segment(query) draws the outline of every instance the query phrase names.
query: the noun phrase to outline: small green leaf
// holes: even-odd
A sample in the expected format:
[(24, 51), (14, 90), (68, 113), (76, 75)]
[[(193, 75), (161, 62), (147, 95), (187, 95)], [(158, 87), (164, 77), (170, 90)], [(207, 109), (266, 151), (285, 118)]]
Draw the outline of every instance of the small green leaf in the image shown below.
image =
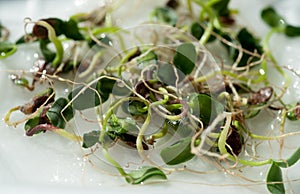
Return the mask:
[(5, 41), (1, 42), (0, 43), (0, 59), (3, 59), (15, 53), (17, 49), (17, 48), (16, 44)]
[(68, 38), (75, 40), (84, 40), (84, 38), (82, 34), (80, 33), (77, 22), (75, 20), (71, 19), (70, 20), (63, 23), (63, 25), (61, 25), (61, 30), (64, 35)]
[(191, 113), (197, 116), (199, 116), (204, 125), (204, 126), (208, 126), (212, 120), (214, 120), (218, 115), (218, 114), (222, 113), (224, 109), (223, 105), (219, 102), (211, 98), (209, 95), (205, 94), (192, 94), (191, 96), (190, 94), (189, 105)]
[(173, 59), (173, 64), (181, 71), (186, 75), (190, 74), (193, 70), (194, 69), (197, 56), (196, 50), (194, 45), (191, 43), (183, 43), (177, 47), (176, 52)]
[[(181, 81), (184, 79), (185, 75), (180, 71), (172, 65), (167, 63), (162, 63), (164, 64), (159, 64), (157, 74), (158, 77), (161, 82), (167, 85), (171, 85), (175, 86), (176, 82), (176, 81), (180, 82)], [(177, 80), (177, 76), (178, 76), (178, 80)], [(176, 70), (177, 72), (175, 73)]]
[(230, 11), (228, 7), (230, 0), (221, 0), (216, 3), (212, 5), (212, 7), (217, 14), (217, 15), (222, 16), (228, 16), (230, 13)]
[(112, 79), (107, 78), (103, 78), (99, 80), (98, 83), (98, 90), (101, 94), (106, 95), (110, 95), (108, 94), (112, 93), (114, 86), (115, 88), (116, 81)]
[(175, 26), (177, 22), (178, 18), (177, 13), (172, 9), (168, 7), (158, 7), (154, 9), (150, 15), (150, 17), (152, 20), (157, 21), (168, 24), (172, 26)]
[(293, 165), (299, 161), (300, 157), (300, 146), (288, 159), (283, 161), (284, 160), (279, 161), (275, 161), (273, 162), (277, 164), (275, 165), (281, 166), (279, 167), (287, 168)]
[(283, 18), (277, 13), (273, 7), (266, 7), (266, 8), (262, 10), (261, 15), (262, 18), (265, 22), (267, 24), (271, 27), (275, 27), (284, 26), (285, 24), (285, 22)]
[[(193, 22), (190, 28), (191, 35), (192, 34), (196, 39), (200, 40), (200, 39), (204, 33), (205, 29), (197, 22)], [(213, 41), (217, 38), (214, 36), (210, 36), (208, 42), (208, 43)], [(214, 32), (216, 31), (214, 28)]]
[(83, 142), (82, 147), (84, 148), (88, 148), (93, 146), (97, 143), (99, 142), (100, 131), (98, 130), (94, 130), (96, 131), (92, 131), (88, 133), (85, 133), (83, 136)]
[(287, 25), (285, 29), (285, 35), (289, 37), (296, 37), (300, 36), (300, 27), (297, 26)]
[(274, 162), (272, 163), (267, 175), (267, 187), (269, 191), (273, 194), (285, 194), (285, 190), (282, 177), (282, 172), (279, 166)]
[(193, 22), (190, 28), (190, 31), (193, 36), (197, 39), (200, 40), (200, 39), (204, 33), (204, 29), (198, 22), (194, 22), (194, 24)]
[(68, 121), (73, 118), (74, 114), (73, 110), (71, 106), (67, 106), (69, 102), (67, 99), (63, 98), (60, 98), (56, 100), (46, 114), (50, 121), (53, 126), (55, 126), (59, 128), (64, 128), (66, 123), (66, 121)]
[(85, 89), (84, 92), (80, 93), (82, 89), (86, 88), (84, 87), (86, 86), (81, 86), (76, 88), (68, 95), (68, 99), (71, 100), (73, 99), (73, 105), (74, 109), (78, 110), (82, 110), (98, 106), (101, 102), (104, 103), (109, 97), (109, 96), (113, 89), (115, 82), (116, 81), (107, 78), (103, 78), (98, 81), (98, 82), (93, 84), (89, 87)]
[(149, 166), (144, 166), (136, 170), (134, 170), (128, 173), (126, 177), (126, 181), (131, 184), (139, 184), (150, 179), (162, 180), (166, 180), (167, 178), (163, 171), (155, 167)]
[(169, 165), (176, 165), (187, 161), (193, 158), (194, 156), (195, 155), (191, 153), (191, 138), (189, 137), (186, 138), (181, 140), (168, 147), (164, 148), (160, 153), (161, 156), (164, 162)]
[(122, 106), (122, 108), (124, 112), (132, 115), (133, 116), (138, 116), (142, 115), (147, 114), (148, 110), (148, 109), (147, 105), (143, 102), (135, 100), (132, 100), (127, 103), (124, 103)]
[(34, 117), (28, 120), (27, 121), (24, 126), (25, 131), (27, 131), (35, 127), (40, 124), (40, 118), (41, 117), (37, 116), (35, 117)]
[[(244, 28), (240, 30), (237, 36), (237, 39), (240, 43), (243, 49), (247, 50), (251, 52), (255, 52), (259, 54), (262, 54), (263, 52), (262, 46), (260, 45), (260, 41), (253, 36), (246, 28)], [(249, 63), (259, 60), (257, 57), (254, 57), (246, 53), (243, 53), (242, 59), (240, 61), (238, 65), (240, 67), (246, 66)], [(239, 54), (239, 51), (236, 49), (232, 57), (232, 58), (234, 62), (237, 58)]]

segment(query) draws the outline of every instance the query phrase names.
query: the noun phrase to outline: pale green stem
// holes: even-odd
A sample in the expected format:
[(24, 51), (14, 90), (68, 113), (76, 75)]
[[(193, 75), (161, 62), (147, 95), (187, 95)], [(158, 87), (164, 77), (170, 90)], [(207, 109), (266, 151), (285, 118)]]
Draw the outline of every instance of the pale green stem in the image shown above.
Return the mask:
[(222, 155), (226, 156), (226, 159), (228, 159), (234, 162), (238, 162), (237, 163), (249, 166), (260, 166), (268, 164), (271, 164), (273, 160), (271, 159), (260, 161), (253, 161), (245, 160), (238, 158), (235, 157), (228, 153), (226, 147), (226, 141), (228, 133), (230, 128), (231, 122), (231, 116), (232, 115), (228, 114), (226, 116), (226, 121), (223, 129), (221, 132), (218, 142), (218, 147)]
[(139, 154), (143, 159), (144, 157), (144, 151), (142, 141), (143, 143), (144, 134), (146, 130), (150, 123), (151, 119), (151, 114), (152, 108), (153, 106), (157, 106), (163, 104), (165, 104), (169, 99), (168, 93), (166, 89), (161, 87), (160, 86), (159, 91), (160, 91), (164, 93), (164, 99), (159, 101), (154, 102), (151, 104), (150, 105), (148, 109), (148, 113), (146, 118), (141, 128), (140, 129), (139, 133), (136, 140), (136, 146)]
[(48, 36), (49, 40), (53, 43), (56, 49), (56, 54), (54, 60), (52, 61), (52, 65), (53, 67), (57, 67), (62, 61), (64, 53), (64, 50), (61, 41), (57, 38), (56, 33), (54, 29), (51, 25), (44, 21), (37, 21), (36, 24), (42, 26), (46, 28), (48, 32)]
[(11, 108), (6, 114), (4, 118), (4, 122), (9, 126), (16, 126), (16, 123), (15, 122), (11, 122), (10, 119), (12, 113), (16, 111), (20, 110), (20, 106), (16, 106), (18, 107)]
[(117, 161), (113, 159), (109, 153), (108, 152), (107, 148), (103, 147), (102, 152), (106, 160), (112, 164), (119, 172), (122, 176), (127, 177), (128, 175)]

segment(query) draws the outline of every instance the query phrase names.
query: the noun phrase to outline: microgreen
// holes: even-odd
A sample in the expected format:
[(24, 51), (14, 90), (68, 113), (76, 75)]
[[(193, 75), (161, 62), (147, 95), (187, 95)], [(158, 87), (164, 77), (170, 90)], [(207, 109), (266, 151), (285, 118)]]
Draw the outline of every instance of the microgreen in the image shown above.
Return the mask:
[(95, 130), (84, 134), (83, 136), (83, 140), (82, 147), (84, 148), (88, 148), (93, 146), (97, 143), (99, 142), (100, 131), (99, 130)]
[[(54, 17), (42, 19), (35, 22), (31, 33), (27, 33), (14, 43), (7, 41), (4, 27), (0, 25), (0, 59), (13, 55), (19, 44), (37, 43), (44, 58), (35, 62), (33, 69), (37, 69), (30, 84), (26, 76), (10, 75), (11, 80), (17, 85), (34, 91), (34, 83), (41, 81), (48, 82), (52, 87), (33, 97), (30, 102), (10, 109), (3, 120), (10, 126), (16, 126), (23, 122), (27, 137), (47, 131), (51, 131), (70, 140), (82, 143), (82, 147), (96, 154), (95, 149), (100, 149), (105, 160), (111, 164), (129, 184), (140, 184), (153, 180), (166, 180), (166, 172), (177, 171), (180, 163), (188, 172), (192, 167), (184, 164), (200, 154), (208, 160), (213, 160), (225, 171), (228, 165), (239, 170), (245, 166), (270, 166), (266, 179), (267, 189), (272, 193), (285, 193), (285, 188), (282, 170), (296, 164), (300, 158), (300, 147), (287, 160), (270, 158), (263, 160), (257, 160), (260, 156), (255, 143), (262, 145), (260, 141), (280, 140), (280, 146), (284, 149), (283, 138), (290, 135), (284, 129), (286, 118), (293, 122), (300, 119), (299, 101), (287, 105), (282, 97), (291, 82), (272, 54), (268, 44), (273, 33), (282, 33), (289, 37), (300, 36), (300, 27), (291, 25), (270, 6), (262, 10), (261, 18), (271, 29), (262, 42), (247, 26), (231, 26), (235, 21), (229, 6), (231, 0), (187, 0), (188, 13), (181, 10), (178, 0), (169, 0), (164, 6), (155, 8), (150, 14), (150, 21), (170, 26), (158, 33), (157, 29), (147, 31), (152, 42), (148, 42), (143, 34), (139, 37), (138, 31), (122, 30), (115, 24), (109, 8), (97, 20), (98, 12), (78, 14), (66, 20)], [(150, 156), (158, 149), (160, 158), (163, 163), (162, 167), (152, 166), (142, 166), (134, 170), (129, 171), (118, 163), (110, 153), (111, 149), (116, 145), (135, 150), (145, 164), (150, 165), (155, 163)], [(270, 111), (280, 113), (280, 136), (266, 136), (255, 134), (247, 124), (253, 118)], [(78, 111), (84, 116), (85, 110), (95, 108), (99, 128), (84, 129), (90, 131), (80, 136), (68, 132), (69, 124)], [(271, 87), (267, 76), (269, 63), (273, 64), (275, 68), (285, 79), (285, 85), (277, 90)], [(116, 54), (119, 60), (111, 61), (99, 71), (94, 69), (98, 62), (105, 62), (109, 56), (105, 54), (109, 46), (114, 51), (117, 44), (126, 51)], [(226, 49), (224, 54), (231, 60), (217, 60), (220, 70), (210, 66), (213, 62), (204, 46), (211, 49)], [(55, 98), (56, 80), (75, 84), (71, 92)], [(58, 76), (73, 70), (79, 72), (80, 81)], [(127, 39), (123, 37), (123, 33), (137, 39), (139, 43), (148, 43), (131, 45), (130, 49), (126, 49)], [(14, 122), (10, 121), (11, 112), (19, 111), (25, 114), (24, 119)], [(84, 55), (92, 49), (99, 49), (92, 57), (91, 63)], [(176, 34), (180, 31), (189, 31), (193, 37)], [(196, 17), (193, 9), (194, 5), (201, 8)], [(70, 53), (66, 53), (62, 45), (69, 44)], [(88, 115), (83, 122), (90, 122)], [(170, 48), (158, 45), (167, 44)], [(257, 155), (251, 155), (250, 149)], [(224, 53), (217, 53), (219, 58)]]
[[(191, 26), (190, 27), (190, 32), (196, 39), (200, 40), (203, 35), (205, 31), (204, 27), (198, 22), (193, 22)], [(216, 39), (215, 36), (210, 36), (207, 42), (208, 43), (209, 43), (215, 40)]]
[(285, 21), (282, 16), (281, 16), (276, 12), (274, 8), (270, 7), (267, 7), (262, 10), (261, 15), (262, 19), (271, 27), (285, 26), (283, 25), (285, 25)]
[(191, 139), (192, 138), (188, 137), (175, 143), (170, 146), (163, 149), (162, 150), (160, 153), (161, 156), (164, 162), (169, 165), (176, 165), (187, 161), (193, 158), (194, 156), (195, 155), (191, 153)]
[(196, 53), (195, 46), (191, 43), (185, 43), (180, 45), (176, 48), (176, 52), (174, 56), (173, 61), (174, 65), (182, 72), (186, 75), (191, 73), (193, 70), (194, 69), (197, 55)]
[[(256, 38), (245, 28), (244, 28), (240, 30), (237, 36), (237, 39), (241, 45), (243, 49), (260, 54), (264, 53), (260, 44), (260, 41)], [(238, 66), (242, 67), (245, 66), (250, 63), (258, 60), (258, 58), (257, 57), (253, 57), (250, 55), (246, 53), (243, 53), (242, 59), (240, 61), (238, 65)], [(234, 61), (237, 59), (239, 51), (237, 50), (235, 50), (235, 52), (232, 57)]]
[(126, 179), (127, 182), (131, 184), (138, 184), (142, 183), (151, 179), (159, 180), (163, 180), (167, 179), (167, 178), (163, 171), (155, 167), (149, 166), (143, 166), (136, 170), (133, 170), (128, 173)]
[(228, 7), (230, 0), (222, 0), (218, 1), (212, 5), (212, 7), (218, 16), (229, 16), (230, 12), (229, 8)]
[(1, 41), (3, 42), (0, 42), (0, 59), (3, 59), (9, 56), (10, 56), (16, 52), (17, 48), (17, 46), (13, 43), (5, 41)]
[(59, 128), (64, 128), (67, 121), (68, 121), (73, 118), (74, 114), (73, 111), (72, 106), (69, 105), (69, 101), (67, 99), (63, 98), (58, 98), (53, 104), (46, 114), (50, 121), (52, 125), (53, 125)]
[(177, 13), (172, 9), (168, 7), (157, 7), (152, 11), (151, 16), (150, 16), (152, 20), (160, 22), (171, 25), (171, 26), (175, 26), (177, 22), (178, 18), (177, 17)]
[(267, 7), (263, 9), (261, 13), (261, 17), (265, 23), (269, 25), (270, 27), (278, 29), (277, 32), (284, 33), (286, 36), (291, 37), (296, 37), (300, 36), (300, 27), (289, 24), (289, 22), (284, 18), (280, 15), (277, 12), (273, 7)]
[(73, 105), (74, 109), (78, 110), (82, 110), (98, 106), (100, 103), (104, 103), (109, 97), (109, 96), (113, 89), (115, 81), (114, 81), (110, 79), (103, 78), (98, 81), (98, 82), (94, 83), (89, 86), (80, 86), (76, 88), (71, 92), (69, 94), (67, 99), (72, 100)]
[(269, 191), (273, 194), (284, 194), (285, 192), (285, 190), (282, 177), (282, 172), (280, 168), (277, 164), (273, 162), (269, 170), (266, 181), (267, 181), (267, 187)]
[(202, 119), (201, 120), (205, 126), (208, 126), (212, 120), (216, 118), (218, 114), (220, 114), (223, 110), (224, 109), (222, 104), (219, 102), (213, 99), (209, 95), (205, 94), (193, 94), (189, 96), (189, 106), (191, 113), (200, 117)]

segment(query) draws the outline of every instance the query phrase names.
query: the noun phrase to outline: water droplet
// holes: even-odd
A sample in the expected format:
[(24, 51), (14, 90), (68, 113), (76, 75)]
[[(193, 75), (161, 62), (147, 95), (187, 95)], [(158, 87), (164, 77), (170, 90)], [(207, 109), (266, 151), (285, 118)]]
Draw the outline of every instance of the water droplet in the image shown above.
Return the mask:
[(259, 69), (259, 73), (262, 75), (265, 75), (265, 71), (263, 69)]
[(36, 58), (39, 58), (39, 54), (38, 53), (34, 53), (33, 57), (34, 55), (34, 58), (38, 59)]

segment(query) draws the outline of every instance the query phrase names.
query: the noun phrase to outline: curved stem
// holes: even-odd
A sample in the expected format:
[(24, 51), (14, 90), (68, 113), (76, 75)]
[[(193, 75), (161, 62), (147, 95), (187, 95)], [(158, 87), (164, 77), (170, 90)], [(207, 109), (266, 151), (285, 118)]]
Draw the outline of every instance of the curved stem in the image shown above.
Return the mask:
[(53, 67), (57, 67), (62, 61), (64, 53), (64, 50), (61, 41), (57, 38), (56, 33), (54, 29), (51, 25), (44, 21), (37, 21), (36, 24), (46, 28), (48, 31), (48, 36), (49, 40), (53, 43), (56, 49), (56, 55), (53, 61), (52, 60), (52, 65)]
[(20, 106), (16, 106), (18, 107), (11, 108), (6, 114), (4, 118), (4, 122), (9, 126), (13, 126), (16, 127), (17, 123), (13, 122), (10, 121), (10, 117), (13, 112), (20, 110)]
[(102, 152), (106, 160), (112, 164), (119, 172), (122, 176), (127, 177), (128, 175), (117, 161), (113, 159), (109, 153), (108, 152), (107, 148), (103, 147)]
[(151, 115), (152, 107), (155, 106), (161, 105), (167, 103), (168, 99), (169, 101), (168, 91), (164, 88), (160, 87), (159, 90), (160, 91), (164, 93), (164, 99), (163, 99), (159, 101), (154, 102), (151, 104), (150, 105), (148, 109), (148, 113), (146, 118), (140, 130), (136, 140), (136, 146), (139, 154), (143, 159), (144, 157), (143, 151), (144, 152), (143, 146), (143, 142), (144, 134), (146, 130), (150, 123), (151, 119)]
[(231, 116), (232, 115), (228, 114), (226, 116), (226, 121), (223, 129), (220, 134), (220, 136), (218, 142), (218, 147), (220, 151), (220, 153), (228, 157), (226, 157), (226, 158), (234, 162), (238, 162), (237, 163), (249, 166), (260, 166), (268, 164), (271, 164), (273, 160), (271, 159), (260, 161), (253, 161), (245, 160), (238, 158), (236, 158), (227, 152), (226, 145), (226, 141), (229, 130), (231, 123)]

